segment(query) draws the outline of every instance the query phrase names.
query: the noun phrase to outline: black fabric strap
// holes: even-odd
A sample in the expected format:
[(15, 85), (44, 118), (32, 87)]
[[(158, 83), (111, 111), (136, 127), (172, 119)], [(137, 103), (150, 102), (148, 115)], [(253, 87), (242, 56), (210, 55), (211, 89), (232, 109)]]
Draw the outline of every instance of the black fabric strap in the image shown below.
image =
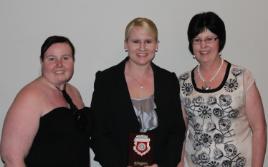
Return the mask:
[(71, 98), (67, 93), (65, 89), (64, 90), (63, 88), (62, 93), (66, 101), (70, 106), (70, 108), (74, 110), (75, 112), (77, 109), (77, 108), (74, 104)]
[(71, 98), (67, 93), (65, 89), (64, 90), (63, 88), (62, 93), (66, 101), (70, 106), (71, 111), (73, 111), (74, 120), (76, 125), (78, 129), (85, 131), (87, 127), (86, 127), (88, 123), (88, 120), (85, 114), (85, 112), (90, 112), (86, 110), (88, 110), (88, 108), (85, 108), (85, 107), (79, 111), (78, 110), (78, 109), (73, 102)]

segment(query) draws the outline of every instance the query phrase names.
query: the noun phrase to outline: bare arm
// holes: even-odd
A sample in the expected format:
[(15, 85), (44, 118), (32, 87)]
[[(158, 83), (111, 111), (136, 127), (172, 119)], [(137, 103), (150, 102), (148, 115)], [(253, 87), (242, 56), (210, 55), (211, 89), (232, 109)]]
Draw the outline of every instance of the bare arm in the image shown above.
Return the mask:
[(266, 149), (266, 140), (267, 136), (266, 131), (266, 124), (263, 105), (262, 102), (260, 95), (255, 83), (248, 89), (248, 90), (246, 94), (246, 112), (250, 125), (252, 129), (253, 136), (252, 161), (252, 167), (263, 167), (264, 160)]
[(5, 167), (25, 167), (24, 159), (28, 152), (31, 146), (34, 137), (38, 128), (39, 124), (40, 113), (37, 108), (41, 108), (36, 102), (38, 98), (32, 95), (31, 96), (32, 91), (26, 88), (24, 89), (18, 94), (13, 103), (10, 107), (7, 113), (4, 123), (2, 135), (1, 148), (1, 158), (5, 163)]

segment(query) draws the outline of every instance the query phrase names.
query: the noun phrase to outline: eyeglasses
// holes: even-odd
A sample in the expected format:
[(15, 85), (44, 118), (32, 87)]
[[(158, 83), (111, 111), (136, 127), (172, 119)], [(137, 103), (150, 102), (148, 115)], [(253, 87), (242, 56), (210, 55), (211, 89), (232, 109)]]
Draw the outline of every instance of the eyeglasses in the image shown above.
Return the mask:
[(196, 45), (200, 45), (202, 42), (203, 40), (205, 43), (206, 44), (211, 44), (219, 38), (217, 37), (208, 37), (204, 39), (198, 38), (194, 38), (192, 41), (193, 44)]

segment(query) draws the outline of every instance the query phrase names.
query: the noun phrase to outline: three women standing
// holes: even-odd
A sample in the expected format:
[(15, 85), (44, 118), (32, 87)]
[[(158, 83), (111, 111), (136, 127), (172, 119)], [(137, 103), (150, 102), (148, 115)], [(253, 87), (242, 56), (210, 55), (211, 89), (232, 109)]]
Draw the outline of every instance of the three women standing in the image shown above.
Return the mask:
[[(154, 142), (150, 143), (153, 149), (153, 161), (146, 166), (155, 167), (159, 166), (170, 167), (176, 166), (180, 160), (180, 156), (184, 138), (185, 127), (182, 118), (179, 93), (181, 97), (182, 111), (187, 128), (181, 163), (184, 167), (200, 166), (263, 166), (266, 146), (266, 123), (261, 98), (251, 73), (245, 68), (230, 63), (222, 58), (220, 53), (224, 47), (226, 35), (224, 23), (214, 12), (199, 13), (191, 19), (188, 30), (189, 50), (200, 64), (192, 70), (185, 73), (179, 77), (180, 85), (175, 74), (159, 67), (152, 62), (158, 49), (158, 32), (156, 26), (151, 20), (144, 18), (136, 18), (126, 26), (124, 47), (128, 55), (121, 63), (103, 71), (97, 71), (92, 102), (93, 122), (92, 147), (96, 155), (95, 159), (104, 167), (125, 167), (130, 165), (129, 148), (129, 136), (133, 133), (151, 133), (155, 138)], [(73, 74), (74, 62), (74, 48), (71, 42), (65, 37), (53, 36), (47, 39), (41, 49), (41, 57), (42, 75), (22, 89), (9, 109), (4, 125), (1, 146), (1, 154), (6, 166), (89, 166), (89, 135), (87, 129), (85, 115), (87, 110), (77, 89), (68, 83)]]

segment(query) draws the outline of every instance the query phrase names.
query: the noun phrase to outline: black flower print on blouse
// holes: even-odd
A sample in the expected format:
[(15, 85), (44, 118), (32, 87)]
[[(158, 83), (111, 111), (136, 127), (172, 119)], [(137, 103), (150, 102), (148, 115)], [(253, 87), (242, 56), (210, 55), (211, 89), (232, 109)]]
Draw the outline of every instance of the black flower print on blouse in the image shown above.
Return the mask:
[(232, 99), (236, 93), (241, 90), (241, 80), (243, 76), (243, 69), (235, 66), (230, 69), (228, 77), (222, 89), (216, 92), (199, 92), (194, 89), (191, 78), (191, 72), (185, 73), (179, 77), (180, 80), (182, 103), (184, 107), (188, 121), (188, 126), (189, 128), (187, 134), (188, 145), (187, 145), (191, 160), (195, 167), (244, 167), (246, 164), (246, 158), (239, 151), (234, 141), (234, 137), (237, 135), (234, 129), (235, 124), (233, 123), (239, 116), (239, 108), (232, 108), (236, 105)]
[(236, 161), (236, 167), (244, 167), (246, 164), (246, 159), (243, 157), (239, 157)]
[(219, 165), (219, 163), (214, 161), (212, 161), (208, 163), (207, 166), (208, 167), (218, 167)]
[(213, 114), (217, 117), (219, 118), (223, 116), (224, 114), (224, 110), (223, 110), (220, 108), (214, 108), (213, 110)]
[(201, 135), (199, 140), (202, 145), (203, 146), (208, 148), (208, 146), (209, 148), (212, 143), (212, 137), (209, 135), (205, 133)]
[(213, 152), (213, 157), (215, 160), (219, 160), (225, 155), (223, 153), (220, 149), (216, 148)]
[(186, 82), (187, 78), (188, 80), (190, 76), (189, 73), (185, 73), (183, 74), (178, 78), (182, 81), (182, 85), (181, 87), (182, 93), (186, 95), (187, 96), (189, 96), (193, 91), (193, 87), (192, 83), (188, 82)]
[[(239, 110), (232, 108), (232, 97), (228, 94), (222, 94), (218, 96), (219, 97), (211, 95), (206, 98), (202, 96), (198, 96), (191, 99), (189, 98), (184, 98), (184, 106), (188, 117), (189, 127), (191, 127), (193, 131), (189, 131), (188, 139), (192, 141), (192, 147), (195, 152), (191, 157), (192, 162), (198, 167), (219, 166), (227, 166), (231, 165), (230, 167), (236, 166), (238, 164), (243, 166), (245, 158), (241, 156), (236, 147), (232, 142), (231, 138), (235, 135), (232, 123), (232, 119), (236, 119), (239, 115)], [(211, 146), (213, 146), (214, 149), (212, 150)]]
[(199, 97), (194, 98), (192, 102), (194, 105), (194, 107), (198, 107), (202, 105), (203, 103), (204, 105), (204, 98), (201, 96), (197, 96)]
[(211, 114), (211, 110), (208, 106), (202, 105), (204, 106), (200, 106), (198, 110), (199, 114), (200, 117), (204, 119), (207, 119), (211, 117), (212, 113)]
[[(196, 135), (194, 136), (201, 134), (202, 130), (202, 128), (201, 124), (197, 123), (195, 123), (193, 127), (195, 131), (195, 133)], [(193, 119), (193, 121), (194, 121), (194, 120)]]
[(242, 69), (238, 68), (233, 68), (231, 72), (236, 78), (238, 76), (242, 73)]
[(195, 140), (193, 144), (193, 146), (194, 150), (199, 151), (201, 150), (202, 146), (202, 145), (199, 141)]
[(181, 88), (183, 93), (187, 96), (191, 94), (193, 90), (193, 85), (190, 83), (183, 83), (182, 88)]
[(225, 160), (224, 162), (223, 160), (222, 167), (232, 167), (232, 162), (229, 160)]
[(212, 131), (216, 130), (216, 124), (213, 122), (209, 122), (207, 125), (207, 130), (205, 131), (210, 132), (214, 132)]
[(219, 122), (219, 128), (223, 131), (228, 131), (230, 129), (231, 125), (231, 121), (228, 119), (220, 119)]
[(209, 163), (210, 159), (209, 154), (205, 152), (203, 152), (197, 155), (191, 155), (191, 158), (194, 164), (197, 164), (201, 166), (206, 166), (205, 164)]
[(209, 154), (205, 153), (207, 152), (202, 152), (202, 153), (198, 155), (198, 159), (200, 163), (200, 164), (204, 164), (208, 163), (210, 158), (209, 159)]
[(235, 145), (231, 144), (225, 144), (224, 147), (225, 153), (226, 151), (226, 156), (229, 157), (235, 157), (233, 156), (237, 155), (237, 149)]
[(232, 92), (238, 88), (238, 83), (236, 79), (230, 79), (227, 81), (226, 82), (224, 86), (225, 90), (228, 92)]
[(209, 98), (208, 96), (207, 105), (215, 105), (217, 102), (217, 98), (213, 96), (210, 96)]
[(223, 143), (224, 139), (224, 135), (220, 133), (216, 133), (213, 137), (214, 142), (217, 144), (219, 144)]
[(237, 81), (237, 77), (242, 74), (242, 69), (238, 68), (233, 68), (231, 72), (231, 73), (233, 76), (233, 78), (229, 78), (224, 85), (224, 89), (228, 92), (232, 92), (238, 89), (238, 85), (239, 86)]
[(188, 79), (189, 77), (189, 73), (185, 72), (187, 73), (182, 74), (179, 78), (179, 79), (184, 81)]
[(228, 118), (237, 118), (239, 113), (239, 111), (235, 109), (232, 109), (228, 114)]
[(232, 103), (232, 99), (230, 95), (220, 95), (219, 100), (220, 106), (224, 106), (224, 107), (228, 106)]

